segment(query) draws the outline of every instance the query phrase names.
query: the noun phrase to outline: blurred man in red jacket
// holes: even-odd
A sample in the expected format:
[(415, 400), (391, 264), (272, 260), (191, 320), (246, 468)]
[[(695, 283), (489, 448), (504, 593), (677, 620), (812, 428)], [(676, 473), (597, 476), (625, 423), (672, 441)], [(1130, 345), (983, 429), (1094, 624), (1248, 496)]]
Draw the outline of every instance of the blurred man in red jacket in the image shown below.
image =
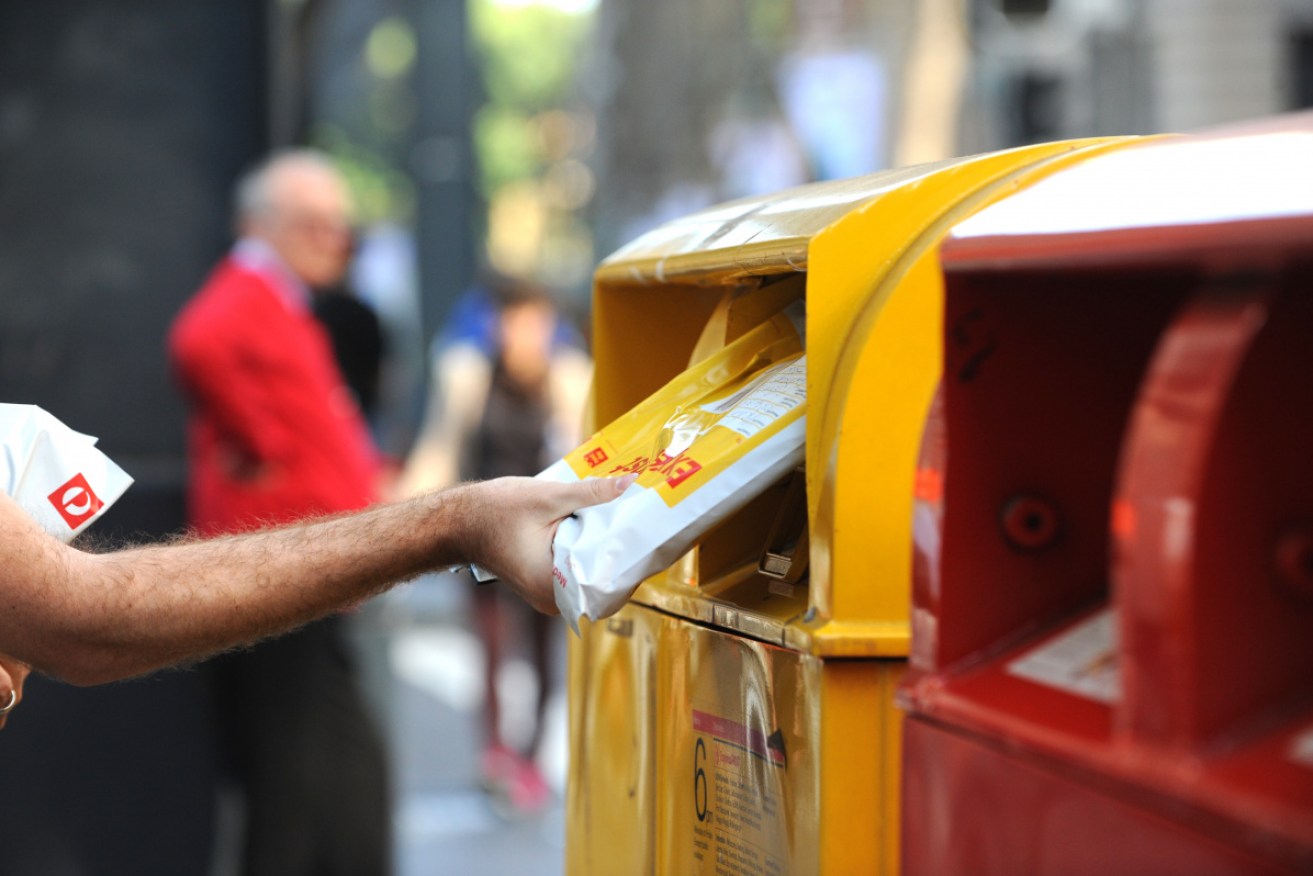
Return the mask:
[[(362, 508), (378, 500), (379, 462), (362, 417), (334, 361), (330, 340), (311, 313), (311, 294), (342, 279), (351, 252), (349, 195), (343, 180), (327, 158), (310, 150), (278, 153), (242, 180), (236, 192), (238, 242), (179, 316), (170, 334), (170, 355), (191, 407), (189, 434), (191, 523), (204, 535), (250, 529), (262, 524)], [(380, 734), (367, 714), (340, 618), (329, 617), (287, 637), (220, 658), (215, 664), (219, 711), (232, 747), (233, 765), (247, 799), (245, 876), (381, 875), (390, 871), (390, 827), (386, 756)]]

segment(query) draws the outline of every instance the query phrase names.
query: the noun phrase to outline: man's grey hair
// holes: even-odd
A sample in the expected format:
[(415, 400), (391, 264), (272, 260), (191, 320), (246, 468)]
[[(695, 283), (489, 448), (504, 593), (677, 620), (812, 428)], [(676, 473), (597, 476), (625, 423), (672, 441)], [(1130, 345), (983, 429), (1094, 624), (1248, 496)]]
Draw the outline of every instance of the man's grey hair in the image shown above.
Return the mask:
[(274, 206), (271, 193), (270, 180), (277, 172), (289, 167), (310, 167), (327, 171), (340, 176), (339, 168), (325, 152), (310, 148), (290, 148), (276, 151), (243, 174), (235, 186), (233, 199), (234, 219), (239, 226), (244, 220), (271, 213)]

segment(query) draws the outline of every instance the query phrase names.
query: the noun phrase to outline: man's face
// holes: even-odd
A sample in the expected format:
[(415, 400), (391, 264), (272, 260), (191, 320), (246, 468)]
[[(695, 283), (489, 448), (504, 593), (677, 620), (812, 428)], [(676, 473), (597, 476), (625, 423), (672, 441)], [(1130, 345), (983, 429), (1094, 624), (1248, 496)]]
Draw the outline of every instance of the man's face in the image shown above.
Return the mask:
[(269, 179), (270, 209), (249, 221), (245, 233), (263, 239), (273, 247), (288, 266), (303, 282), (312, 287), (330, 287), (341, 279), (346, 269), (351, 249), (350, 202), (345, 186), (337, 175), (321, 167), (295, 165), (277, 169)]

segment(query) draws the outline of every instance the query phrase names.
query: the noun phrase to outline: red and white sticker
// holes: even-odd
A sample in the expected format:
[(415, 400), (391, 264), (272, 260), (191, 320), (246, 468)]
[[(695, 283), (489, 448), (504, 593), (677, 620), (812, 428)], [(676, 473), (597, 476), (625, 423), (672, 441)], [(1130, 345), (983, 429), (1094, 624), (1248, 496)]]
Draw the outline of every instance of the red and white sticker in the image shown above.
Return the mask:
[(1104, 703), (1115, 703), (1121, 698), (1121, 680), (1118, 666), (1119, 642), (1116, 612), (1110, 608), (1100, 611), (1010, 663), (1007, 668), (1010, 674), (1072, 694)]
[(48, 499), (71, 529), (75, 530), (89, 520), (105, 505), (91, 487), (82, 473), (78, 473), (48, 495)]

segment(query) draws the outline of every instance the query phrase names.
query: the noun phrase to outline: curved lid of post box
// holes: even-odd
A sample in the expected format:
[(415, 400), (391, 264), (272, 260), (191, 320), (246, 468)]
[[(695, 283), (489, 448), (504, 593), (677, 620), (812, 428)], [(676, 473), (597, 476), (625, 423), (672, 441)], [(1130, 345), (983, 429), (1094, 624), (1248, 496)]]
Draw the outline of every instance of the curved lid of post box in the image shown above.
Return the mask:
[(1169, 139), (1147, 142), (1103, 155), (1065, 170), (955, 226), (944, 246), (943, 261), (948, 270), (1011, 270), (1073, 265), (1151, 264), (1206, 258), (1220, 260), (1243, 246), (1246, 251), (1282, 249), (1313, 234), (1313, 111)]
[(689, 282), (719, 284), (739, 278), (807, 270), (808, 244), (816, 234), (876, 197), (927, 176), (941, 169), (970, 159), (954, 159), (875, 173), (851, 179), (815, 183), (767, 195), (742, 199), (715, 206), (660, 226), (614, 252), (599, 265), (595, 277), (600, 284), (615, 281), (646, 283)]
[[(605, 423), (637, 403), (686, 367), (695, 340), (727, 288), (752, 283), (765, 277), (802, 276), (808, 269), (811, 247), (818, 234), (882, 197), (933, 177), (938, 170), (970, 163), (970, 159), (956, 159), (875, 173), (854, 179), (821, 182), (717, 205), (664, 224), (644, 234), (604, 259), (594, 273), (593, 313), (595, 365), (591, 415)], [(872, 250), (884, 249), (883, 241), (874, 241)], [(815, 308), (809, 292), (809, 312)], [(818, 364), (809, 360), (809, 373)]]

